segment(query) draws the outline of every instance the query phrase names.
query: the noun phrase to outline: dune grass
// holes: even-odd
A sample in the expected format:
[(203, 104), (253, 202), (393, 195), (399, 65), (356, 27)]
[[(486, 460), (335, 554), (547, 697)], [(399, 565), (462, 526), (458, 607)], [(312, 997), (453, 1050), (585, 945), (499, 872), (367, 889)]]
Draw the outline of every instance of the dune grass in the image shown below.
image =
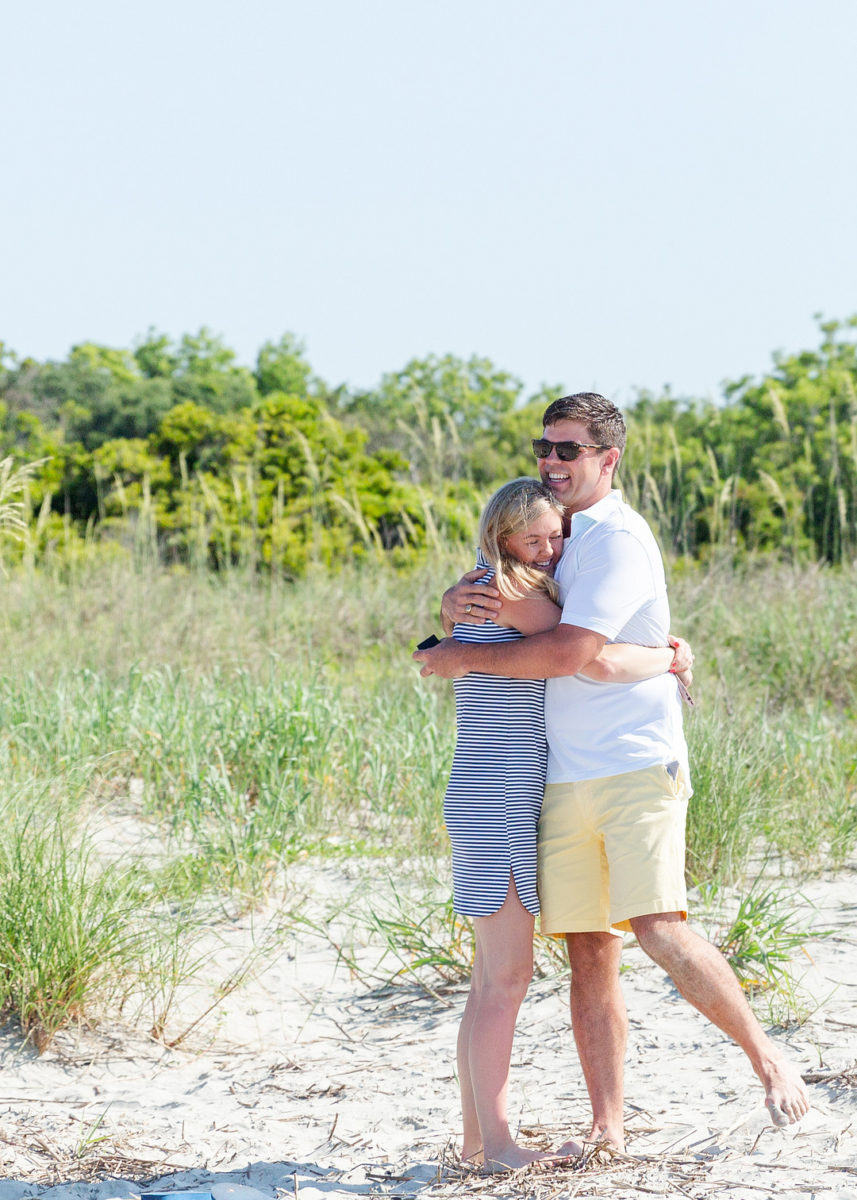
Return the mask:
[[(19, 814), (0, 831), (3, 873), (14, 881), (4, 920), (8, 938), (27, 904), (65, 913), (67, 941), (86, 928), (99, 968), (81, 972), (46, 952), (35, 953), (71, 991), (23, 969), (25, 949), (9, 947), (4, 1006), (28, 1028), (50, 1030), (52, 1017), (28, 1016), (30, 1000), (12, 985), (26, 977), (29, 996), (58, 996), (57, 1011), (74, 1016), (98, 995), (101, 1007), (120, 1002), (108, 987), (111, 962), (149, 962), (155, 952), (141, 932), (154, 902), (188, 912), (202, 898), (218, 894), (244, 910), (282, 892), (290, 861), (308, 855), (379, 857), (388, 868), (416, 857), (434, 860), (449, 879), (440, 807), (455, 738), (451, 688), (441, 680), (422, 681), (408, 654), (418, 640), (440, 627), (436, 615), (440, 589), (470, 564), (465, 551), (435, 554), (404, 572), (379, 563), (333, 575), (318, 572), (292, 584), (233, 571), (217, 576), (92, 558), (55, 572), (22, 569), (4, 580), (0, 622), (4, 659), (0, 680), (0, 802)], [(687, 719), (695, 791), (689, 823), (688, 873), (693, 883), (740, 884), (751, 861), (786, 862), (797, 876), (846, 862), (857, 840), (857, 570), (797, 569), (764, 562), (736, 568), (674, 566), (671, 592), (674, 630), (690, 637), (696, 650), (698, 707)], [(145, 822), (166, 848), (145, 887), (116, 867), (97, 868), (86, 824), (104, 806)], [(69, 864), (57, 874), (63, 903), (51, 891), (37, 858)], [(97, 906), (112, 914), (113, 941), (99, 942)], [(40, 829), (32, 846), (24, 847), (22, 830)]]
[(112, 867), (92, 871), (87, 850), (68, 846), (61, 823), (41, 824), (31, 813), (21, 821), (5, 827), (0, 843), (0, 871), (3, 881), (0, 905), (0, 1011), (15, 1014), (25, 1034), (39, 1050), (49, 1043), (58, 1028), (83, 1016), (87, 1007), (123, 997), (129, 984), (128, 964), (148, 959), (147, 931), (139, 920), (141, 894), (129, 871)]
[(27, 798), (24, 794), (17, 805), (6, 803), (0, 818), (0, 1014), (17, 1021), (27, 1042), (42, 1052), (59, 1030), (73, 1023), (87, 1024), (107, 1013), (119, 1014), (124, 1008), (147, 1021), (153, 1037), (164, 1038), (177, 992), (206, 967), (210, 977), (214, 955), (199, 949), (211, 923), (211, 911), (198, 900), (182, 906), (166, 894), (140, 857), (129, 851), (108, 861), (99, 857), (94, 831), (78, 827), (68, 813), (45, 807), (44, 796)]
[[(7, 658), (0, 679), (0, 770), (7, 789), (23, 778), (62, 779), (67, 801), (84, 805), (105, 794), (119, 798), (139, 778), (141, 811), (199, 860), (257, 860), (260, 878), (298, 853), (433, 854), (444, 850), (439, 808), (454, 741), (451, 688), (441, 680), (422, 681), (408, 655), (415, 642), (439, 625), (434, 613), (441, 583), (467, 562), (451, 554), (404, 573), (382, 567), (309, 577), (293, 585), (230, 574), (135, 572), (116, 564), (66, 579), (24, 574), (6, 582), (0, 627)], [(689, 829), (690, 877), (735, 882), (759, 847), (812, 869), (845, 861), (857, 841), (857, 570), (803, 571), (763, 564), (752, 569), (677, 572), (672, 586), (673, 628), (691, 638), (696, 651), (698, 708), (686, 720), (695, 790)], [(233, 871), (234, 886), (255, 888)]]

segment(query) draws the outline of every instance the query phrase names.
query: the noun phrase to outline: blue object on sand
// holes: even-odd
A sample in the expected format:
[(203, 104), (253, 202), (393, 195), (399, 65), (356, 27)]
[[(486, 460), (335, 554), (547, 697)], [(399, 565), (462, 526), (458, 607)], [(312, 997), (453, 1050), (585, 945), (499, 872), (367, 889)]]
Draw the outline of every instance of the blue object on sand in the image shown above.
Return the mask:
[(140, 1195), (141, 1200), (213, 1200), (212, 1195), (210, 1191), (189, 1191), (178, 1190), (167, 1192), (141, 1192)]

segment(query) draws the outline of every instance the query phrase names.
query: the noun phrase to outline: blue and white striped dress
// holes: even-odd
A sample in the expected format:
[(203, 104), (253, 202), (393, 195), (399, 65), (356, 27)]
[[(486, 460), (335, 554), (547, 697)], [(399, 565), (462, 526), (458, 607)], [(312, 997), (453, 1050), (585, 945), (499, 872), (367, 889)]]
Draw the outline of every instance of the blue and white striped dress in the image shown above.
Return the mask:
[[(547, 757), (544, 717), (544, 680), (523, 680), (473, 673), (453, 681), (456, 705), (457, 739), (451, 774), (444, 801), (444, 819), (452, 845), (455, 912), (469, 916), (487, 916), (498, 910), (506, 898), (511, 871), (521, 903), (535, 916), (539, 911), (536, 883), (537, 826), (543, 797)], [(488, 622), (480, 626), (456, 623), (452, 636), (467, 643), (510, 642), (522, 638), (521, 632)], [(490, 582), (493, 571), (480, 582)]]

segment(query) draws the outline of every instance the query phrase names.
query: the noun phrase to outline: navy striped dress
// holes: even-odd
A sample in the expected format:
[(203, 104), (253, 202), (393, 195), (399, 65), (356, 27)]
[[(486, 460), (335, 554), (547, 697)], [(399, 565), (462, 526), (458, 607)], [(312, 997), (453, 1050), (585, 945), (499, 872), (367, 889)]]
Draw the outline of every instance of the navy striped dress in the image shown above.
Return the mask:
[[(444, 820), (452, 844), (454, 911), (466, 916), (487, 916), (498, 910), (506, 897), (511, 872), (522, 905), (535, 916), (539, 911), (536, 883), (537, 826), (543, 797), (547, 757), (544, 717), (544, 680), (523, 680), (473, 673), (453, 681), (456, 707), (457, 739), (451, 774), (444, 801)], [(522, 638), (521, 632), (488, 622), (480, 626), (456, 623), (452, 636), (467, 643), (510, 642)], [(490, 582), (494, 571), (480, 582)]]

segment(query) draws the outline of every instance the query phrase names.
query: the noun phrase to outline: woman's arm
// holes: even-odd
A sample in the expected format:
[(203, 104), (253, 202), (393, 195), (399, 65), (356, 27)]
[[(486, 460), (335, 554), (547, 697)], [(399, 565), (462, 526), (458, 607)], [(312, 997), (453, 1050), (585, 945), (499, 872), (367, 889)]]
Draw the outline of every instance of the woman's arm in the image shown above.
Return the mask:
[(604, 646), (598, 657), (587, 665), (581, 673), (600, 682), (617, 683), (631, 683), (654, 677), (668, 671), (675, 673), (688, 688), (691, 684), (693, 655), (690, 646), (684, 639), (673, 638), (669, 647), (646, 647), (624, 643), (615, 643)]
[(517, 629), (526, 636), (551, 630), (559, 623), (561, 608), (542, 593), (534, 592), (517, 599), (504, 599), (502, 610), (493, 614), (493, 620), (496, 624)]

